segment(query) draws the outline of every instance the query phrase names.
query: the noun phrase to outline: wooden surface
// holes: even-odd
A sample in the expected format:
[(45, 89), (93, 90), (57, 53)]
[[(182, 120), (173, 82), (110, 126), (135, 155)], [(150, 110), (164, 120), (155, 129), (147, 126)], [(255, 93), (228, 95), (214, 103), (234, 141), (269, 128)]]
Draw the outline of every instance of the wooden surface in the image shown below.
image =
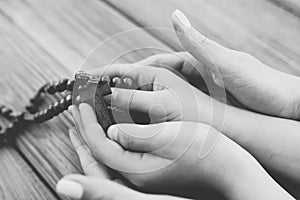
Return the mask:
[[(179, 51), (181, 48), (174, 34), (170, 30), (154, 28), (144, 30), (135, 28), (152, 26), (171, 29), (170, 15), (175, 8), (180, 8), (190, 17), (194, 26), (209, 37), (229, 47), (251, 53), (274, 68), (296, 75), (300, 75), (300, 32), (299, 3), (295, 0), (192, 0), (188, 1), (172, 0), (147, 0), (139, 1), (127, 0), (119, 1), (115, 0), (103, 1), (90, 0), (86, 1), (63, 0), (59, 1), (43, 0), (11, 0), (9, 1), (0, 1), (0, 91), (1, 97), (0, 102), (20, 110), (27, 104), (28, 100), (43, 83), (65, 77), (71, 77), (81, 66), (84, 60), (95, 47), (100, 44), (99, 48), (93, 52), (87, 61), (83, 63), (83, 68), (88, 68), (105, 65), (111, 62), (133, 62), (158, 52)], [(55, 193), (55, 185), (58, 179), (69, 173), (81, 173), (81, 169), (76, 155), (73, 150), (66, 132), (74, 124), (67, 113), (66, 113), (46, 123), (29, 127), (17, 139), (17, 147), (0, 147), (0, 199), (8, 200), (15, 199), (64, 199)], [(135, 50), (143, 47), (151, 47), (143, 50)], [(112, 39), (106, 40), (119, 33)]]

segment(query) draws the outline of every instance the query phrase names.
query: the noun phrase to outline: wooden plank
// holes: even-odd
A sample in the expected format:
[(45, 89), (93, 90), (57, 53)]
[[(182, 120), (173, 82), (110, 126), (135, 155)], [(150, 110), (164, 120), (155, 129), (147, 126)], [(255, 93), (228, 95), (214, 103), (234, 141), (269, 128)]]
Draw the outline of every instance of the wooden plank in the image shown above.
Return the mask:
[[(125, 19), (114, 10), (97, 1), (88, 1), (80, 5), (75, 1), (70, 0), (56, 1), (43, 1), (33, 0), (27, 1), (13, 0), (8, 2), (0, 2), (1, 20), (3, 22), (0, 28), (0, 45), (6, 48), (0, 49), (0, 91), (3, 96), (2, 102), (18, 109), (22, 109), (27, 102), (29, 97), (34, 94), (38, 87), (49, 81), (64, 77), (71, 77), (73, 72), (77, 70), (82, 61), (96, 45), (105, 39), (117, 33), (135, 28), (134, 24)], [(17, 145), (31, 163), (53, 189), (57, 181), (62, 175), (81, 171), (77, 156), (73, 150), (67, 135), (67, 128), (73, 125), (67, 114), (40, 125), (35, 125), (24, 131), (17, 141)], [(170, 51), (169, 48), (142, 30), (135, 34), (123, 35), (113, 40), (96, 52), (95, 57), (84, 66), (100, 66), (106, 64), (120, 55), (144, 46), (157, 48)], [(122, 57), (117, 61), (128, 62), (136, 61), (155, 53), (155, 49), (147, 49), (143, 51), (135, 51)]]
[[(76, 71), (92, 49), (105, 40), (116, 34), (136, 28), (136, 26), (122, 17), (119, 13), (102, 3), (93, 0), (82, 3), (68, 0), (63, 0), (58, 2), (50, 1), (29, 0), (25, 1), (14, 0), (7, 2), (0, 2), (0, 10), (27, 34), (32, 38), (50, 54), (65, 66), (72, 71)], [(109, 61), (120, 54), (132, 49), (139, 48), (142, 44), (154, 47), (164, 48), (166, 47), (149, 35), (141, 31), (136, 37), (125, 35), (111, 43), (100, 52), (101, 55), (94, 59), (94, 64), (100, 65)], [(144, 55), (132, 55), (122, 60), (131, 62), (145, 56), (145, 52)]]
[(296, 0), (267, 0), (273, 3), (283, 9), (284, 9), (294, 15), (298, 17), (300, 17), (300, 1)]
[[(247, 1), (241, 0), (213, 0), (209, 1), (201, 0), (192, 0), (188, 2), (177, 0), (168, 0), (164, 1), (154, 0), (137, 1), (131, 0), (120, 1), (114, 0), (104, 0), (110, 5), (114, 7), (141, 26), (144, 27), (149, 26), (171, 28), (171, 13), (177, 8), (181, 9), (190, 18), (193, 25), (211, 39), (215, 40), (228, 47), (250, 53), (272, 67), (292, 74), (299, 75), (300, 64), (300, 23), (299, 19), (271, 3), (266, 1), (256, 0)], [(153, 34), (165, 41), (176, 49), (179, 49), (177, 39), (171, 38), (166, 34), (160, 32), (152, 31)]]
[[(33, 95), (38, 87), (50, 80), (55, 80), (60, 76), (66, 77), (69, 72), (64, 68), (46, 52), (27, 37), (7, 20), (0, 15), (2, 24), (0, 28), (0, 45), (5, 48), (0, 48), (0, 61), (1, 65), (0, 72), (0, 91), (2, 95), (1, 102), (20, 111), (28, 102), (29, 97)], [(58, 179), (63, 175), (73, 172), (80, 172), (80, 166), (72, 147), (67, 136), (67, 127), (71, 124), (61, 123), (58, 118), (44, 125), (35, 126), (24, 132), (17, 141), (17, 145), (22, 152), (41, 175), (50, 184), (53, 190)]]
[(52, 200), (56, 199), (55, 197), (41, 181), (26, 163), (14, 149), (10, 147), (2, 147), (0, 150), (0, 184), (0, 199), (3, 200), (36, 199), (43, 200)]

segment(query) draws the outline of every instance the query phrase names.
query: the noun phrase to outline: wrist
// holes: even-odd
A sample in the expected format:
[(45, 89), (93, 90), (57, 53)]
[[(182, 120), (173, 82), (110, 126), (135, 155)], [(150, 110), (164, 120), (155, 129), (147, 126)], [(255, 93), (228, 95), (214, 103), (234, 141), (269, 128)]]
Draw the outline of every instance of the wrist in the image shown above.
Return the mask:
[(299, 88), (300, 83), (300, 79), (299, 77), (291, 76), (293, 77), (289, 79), (290, 81), (286, 88), (291, 88), (288, 98), (290, 103), (289, 106), (290, 107), (286, 110), (290, 110), (291, 115), (287, 118), (295, 119), (300, 121), (300, 86)]
[[(238, 145), (228, 138), (222, 135), (211, 153), (207, 156), (202, 164), (206, 166), (208, 170), (205, 170), (206, 177), (204, 179), (208, 180), (208, 184), (213, 186), (229, 199), (243, 199), (247, 200), (258, 199), (294, 199), (275, 182), (252, 156)], [(201, 176), (203, 182), (203, 180), (203, 170)]]
[(230, 157), (231, 164), (228, 165), (228, 172), (226, 173), (223, 172), (223, 174), (219, 176), (224, 180), (224, 187), (223, 194), (229, 199), (243, 199), (247, 200), (258, 199), (271, 199), (275, 200), (284, 199), (293, 199), (281, 186), (276, 183), (273, 179), (253, 157), (249, 153), (244, 150), (240, 148), (240, 150)]
[(296, 99), (295, 97), (294, 104), (293, 108), (294, 110), (294, 114), (292, 115), (294, 115), (293, 119), (300, 121), (300, 90), (298, 87), (298, 89), (295, 94), (296, 94)]

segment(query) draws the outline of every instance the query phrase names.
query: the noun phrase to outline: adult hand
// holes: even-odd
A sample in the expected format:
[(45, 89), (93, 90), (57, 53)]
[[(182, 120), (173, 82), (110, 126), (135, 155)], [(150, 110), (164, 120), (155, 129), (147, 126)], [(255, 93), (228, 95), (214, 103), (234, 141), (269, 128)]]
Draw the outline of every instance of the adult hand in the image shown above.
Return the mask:
[[(81, 121), (83, 126), (81, 132), (96, 159), (121, 173), (125, 177), (136, 186), (153, 191), (171, 191), (176, 189), (197, 187), (198, 190), (203, 185), (215, 188), (224, 193), (230, 199), (292, 199), (260, 166), (249, 154), (233, 142), (214, 129), (206, 125), (192, 122), (172, 122), (149, 125), (121, 124), (114, 125), (109, 128), (107, 133), (109, 138), (107, 138), (101, 127), (98, 123), (92, 107), (87, 104), (80, 104), (79, 108)], [(234, 176), (237, 172), (240, 176)], [(228, 159), (229, 154), (231, 159)]]
[(191, 84), (198, 89), (205, 93), (210, 95), (214, 98), (224, 103), (235, 106), (235, 107), (244, 108), (244, 106), (234, 97), (228, 91), (224, 91), (223, 87), (215, 83), (211, 73), (202, 63), (198, 61), (188, 52), (174, 52), (176, 53), (157, 54), (146, 58), (136, 63), (137, 65), (158, 67), (161, 68), (165, 68), (171, 71)]
[(226, 48), (204, 36), (192, 27), (190, 23), (184, 14), (177, 10), (173, 14), (172, 18), (174, 27), (177, 32), (177, 35), (184, 48), (189, 52), (210, 71), (215, 83), (220, 85), (223, 81), (228, 90), (242, 103), (246, 106), (254, 110), (268, 114), (287, 118), (296, 119), (300, 119), (300, 108), (299, 104), (300, 98), (300, 78), (278, 71), (267, 66), (252, 56), (245, 53), (236, 51)]

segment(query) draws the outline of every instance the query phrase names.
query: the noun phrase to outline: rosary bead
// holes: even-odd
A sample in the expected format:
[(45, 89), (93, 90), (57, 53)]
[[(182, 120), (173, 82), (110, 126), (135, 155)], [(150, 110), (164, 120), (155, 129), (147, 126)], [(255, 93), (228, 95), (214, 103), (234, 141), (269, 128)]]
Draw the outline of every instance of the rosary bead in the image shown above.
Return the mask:
[(66, 101), (67, 106), (73, 105), (72, 104), (72, 96), (70, 93), (68, 96), (67, 94)]
[(36, 105), (42, 103), (42, 98), (41, 100), (40, 95), (38, 95), (34, 96), (31, 100), (30, 98), (30, 103), (34, 105)]
[(7, 133), (12, 131), (14, 127), (12, 122), (11, 124), (10, 122), (10, 124), (8, 124), (5, 131), (7, 132)]
[(33, 120), (36, 121), (37, 121), (38, 118), (40, 118), (40, 111), (39, 113), (35, 113), (33, 116)]
[(54, 94), (56, 91), (56, 84), (54, 81), (53, 83), (49, 85), (50, 86), (46, 88), (46, 91), (50, 94)]
[(53, 105), (49, 105), (47, 109), (49, 113), (51, 113), (52, 114), (54, 109)]
[(110, 83), (110, 77), (108, 76), (103, 76), (102, 78), (101, 76), (101, 81), (108, 83)]
[(66, 100), (64, 98), (60, 100), (59, 105), (60, 111), (61, 111), (65, 110), (66, 106)]
[(30, 106), (26, 106), (26, 110), (30, 113), (32, 114), (37, 112), (38, 110), (38, 108), (37, 107), (33, 105), (28, 105)]
[(56, 87), (56, 92), (61, 92), (67, 89), (67, 85), (68, 79), (63, 79), (59, 81), (58, 80)]
[(18, 121), (16, 122), (27, 121), (34, 121), (35, 115), (36, 114), (32, 114), (24, 112), (22, 113), (17, 117)]
[(42, 119), (40, 120), (44, 121), (47, 120), (49, 114), (48, 109), (44, 109), (42, 112), (41, 117)]
[(5, 116), (6, 116), (12, 113), (13, 112), (10, 108), (6, 107), (2, 106), (4, 107), (1, 107), (1, 113)]
[(124, 78), (123, 80), (124, 84), (127, 84), (125, 85), (131, 87), (133, 83), (132, 79), (128, 78)]
[(53, 114), (56, 115), (60, 113), (60, 107), (59, 102), (55, 102), (53, 105)]
[(115, 77), (112, 79), (111, 86), (116, 86), (121, 84), (121, 79), (119, 77)]
[(72, 91), (74, 86), (75, 80), (68, 80), (67, 85), (67, 90)]

